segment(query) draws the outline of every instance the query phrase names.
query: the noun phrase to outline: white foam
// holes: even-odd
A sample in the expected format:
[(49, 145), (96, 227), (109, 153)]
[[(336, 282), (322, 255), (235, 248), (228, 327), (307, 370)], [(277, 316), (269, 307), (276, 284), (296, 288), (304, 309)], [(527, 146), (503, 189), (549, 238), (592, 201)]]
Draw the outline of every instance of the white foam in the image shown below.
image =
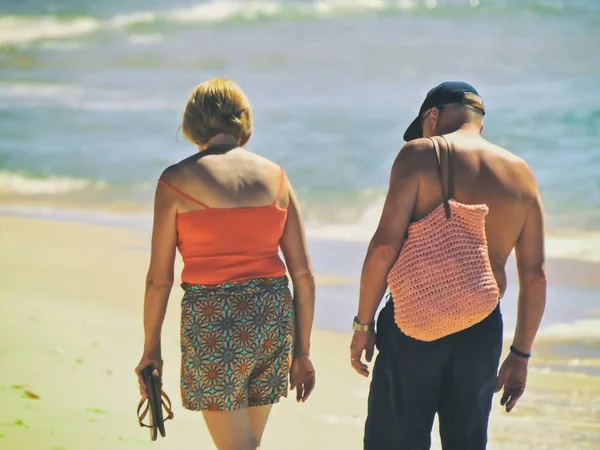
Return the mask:
[(596, 232), (581, 232), (575, 233), (572, 232), (568, 233), (559, 233), (547, 236), (546, 245), (546, 252), (549, 257), (558, 258), (574, 259), (595, 262), (600, 262), (600, 233)]
[(52, 195), (63, 194), (81, 191), (85, 189), (102, 189), (106, 187), (106, 183), (84, 179), (65, 177), (36, 178), (8, 172), (0, 172), (0, 194), (13, 194), (29, 196), (36, 195)]
[(359, 242), (369, 241), (375, 231), (383, 208), (384, 198), (380, 197), (379, 199), (373, 201), (370, 206), (365, 209), (358, 220), (353, 223), (347, 224), (326, 224), (313, 221), (307, 221), (307, 232), (310, 236), (315, 237), (337, 239)]
[(259, 17), (272, 17), (287, 12), (303, 15), (327, 16), (341, 12), (359, 12), (373, 10), (383, 10), (387, 8), (410, 9), (415, 6), (415, 2), (407, 1), (397, 3), (389, 0), (318, 0), (311, 2), (290, 2), (286, 3), (271, 1), (216, 1), (198, 4), (187, 8), (182, 8), (168, 13), (164, 16), (169, 20), (184, 22), (196, 22), (221, 21), (237, 17), (247, 19), (255, 19)]
[(415, 1), (413, 0), (399, 0), (398, 3), (398, 7), (403, 10), (409, 10), (414, 8), (415, 6)]
[(169, 103), (164, 99), (158, 98), (145, 100), (132, 98), (130, 99), (122, 99), (112, 98), (114, 99), (98, 100), (89, 100), (74, 102), (64, 105), (73, 109), (95, 111), (139, 111), (162, 110), (170, 108)]
[[(600, 263), (600, 232), (592, 231), (574, 230), (570, 231), (557, 231), (546, 235), (546, 257), (554, 259), (571, 259), (575, 260)], [(373, 202), (362, 214), (357, 222), (346, 224), (325, 224), (314, 221), (307, 221), (307, 232), (310, 236), (322, 238), (338, 239), (361, 242), (368, 241), (372, 238), (378, 224), (383, 206), (384, 198), (382, 197)]]
[(84, 89), (80, 86), (75, 85), (55, 84), (41, 83), (37, 84), (29, 83), (0, 83), (0, 97), (25, 98), (23, 97), (51, 98), (82, 95), (84, 93)]
[(133, 44), (142, 45), (150, 44), (164, 41), (164, 35), (160, 34), (133, 34), (128, 37), (128, 41)]
[(176, 109), (177, 105), (158, 94), (154, 97), (145, 95), (141, 97), (133, 92), (118, 90), (86, 88), (82, 86), (61, 84), (5, 83), (0, 82), (0, 98), (16, 100), (15, 105), (21, 106), (25, 104), (48, 105), (78, 110), (115, 111), (144, 111), (153, 110)]
[[(17, 16), (8, 16), (0, 17), (0, 45), (9, 43), (20, 44), (49, 39), (60, 39), (80, 37), (102, 30), (122, 29), (138, 25), (162, 21), (181, 23), (221, 22), (234, 18), (252, 20), (263, 17), (273, 17), (284, 14), (315, 16), (328, 16), (343, 12), (357, 13), (378, 10), (392, 9), (403, 10), (411, 9), (418, 5), (416, 0), (318, 0), (311, 2), (298, 1), (284, 2), (270, 0), (230, 1), (215, 0), (195, 4), (185, 8), (179, 8), (168, 11), (142, 11), (125, 14), (120, 14), (108, 19), (100, 19), (88, 16), (65, 19), (54, 16), (33, 17)], [(427, 0), (425, 4), (429, 8), (437, 6), (436, 0)]]
[(544, 328), (539, 331), (538, 336), (539, 338), (566, 340), (594, 339), (600, 339), (600, 320), (596, 319), (588, 319), (586, 320), (580, 320), (570, 323), (555, 324)]
[(85, 17), (63, 20), (52, 16), (48, 16), (39, 18), (29, 18), (14, 16), (5, 16), (0, 18), (0, 44), (15, 43), (22, 43), (34, 41), (42, 39), (53, 39), (68, 38), (92, 33), (100, 29), (102, 23), (98, 20), (90, 17)]
[(146, 23), (150, 23), (156, 20), (158, 15), (154, 12), (134, 12), (136, 13), (124, 14), (120, 14), (115, 16), (108, 20), (108, 24), (114, 27), (122, 28), (134, 25)]
[(260, 16), (273, 16), (278, 14), (284, 6), (280, 3), (267, 1), (255, 1), (239, 2), (235, 1), (221, 2), (214, 1), (200, 4), (186, 8), (177, 9), (166, 14), (166, 19), (181, 22), (207, 22), (222, 21), (234, 17), (243, 17), (247, 19), (254, 19)]
[(357, 11), (380, 10), (384, 9), (390, 5), (389, 1), (377, 0), (356, 0), (352, 1), (344, 0), (329, 0), (327, 1), (319, 1), (315, 2), (315, 9), (317, 13), (324, 15), (335, 13), (341, 11)]

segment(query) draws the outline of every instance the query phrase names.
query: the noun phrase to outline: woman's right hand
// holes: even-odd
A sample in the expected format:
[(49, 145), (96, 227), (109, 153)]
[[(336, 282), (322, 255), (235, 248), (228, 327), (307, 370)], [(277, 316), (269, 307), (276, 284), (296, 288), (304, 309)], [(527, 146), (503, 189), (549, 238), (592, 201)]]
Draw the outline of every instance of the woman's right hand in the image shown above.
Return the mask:
[(297, 402), (305, 402), (308, 398), (314, 389), (316, 381), (315, 370), (308, 355), (304, 355), (300, 356), (294, 356), (290, 371), (290, 386), (291, 390), (296, 389)]
[(138, 377), (139, 386), (140, 390), (140, 395), (145, 398), (147, 395), (147, 391), (144, 379), (143, 380), (142, 372), (146, 367), (150, 366), (154, 369), (158, 370), (159, 375), (162, 377), (163, 362), (159, 351), (154, 353), (144, 353), (138, 365), (135, 370)]

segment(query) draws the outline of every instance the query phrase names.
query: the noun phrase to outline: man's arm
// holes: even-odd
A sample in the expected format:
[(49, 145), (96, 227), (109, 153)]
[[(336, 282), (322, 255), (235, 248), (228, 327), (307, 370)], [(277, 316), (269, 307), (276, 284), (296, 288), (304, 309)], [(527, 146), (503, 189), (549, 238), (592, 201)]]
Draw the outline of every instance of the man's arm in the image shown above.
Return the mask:
[(375, 313), (387, 287), (387, 274), (397, 259), (409, 224), (411, 220), (418, 193), (418, 176), (414, 161), (417, 156), (416, 149), (408, 143), (400, 152), (392, 167), (389, 188), (378, 227), (370, 242), (363, 266), (361, 277), (358, 316), (359, 323), (368, 324), (373, 322)]
[[(418, 149), (422, 144), (414, 141), (403, 147), (392, 166), (389, 188), (378, 227), (370, 242), (363, 266), (361, 277), (358, 312), (358, 322), (365, 325), (373, 323), (376, 311), (387, 287), (387, 275), (398, 257), (407, 229), (412, 217), (418, 193), (419, 181), (417, 159), (419, 158)], [(374, 339), (371, 332), (356, 331), (354, 334), (351, 346), (351, 362), (355, 370), (364, 376), (368, 376), (368, 368), (361, 360), (363, 351), (366, 351), (366, 359), (369, 363), (374, 353)]]
[(523, 228), (516, 245), (515, 250), (519, 279), (519, 293), (517, 323), (513, 343), (514, 347), (524, 353), (530, 353), (544, 312), (546, 300), (546, 284), (544, 238), (543, 210), (541, 198), (538, 191), (535, 199), (530, 208)]
[(515, 250), (520, 285), (519, 292), (517, 322), (511, 350), (499, 371), (495, 392), (504, 389), (500, 404), (506, 407), (507, 412), (511, 411), (525, 391), (527, 376), (528, 359), (521, 354), (530, 354), (544, 312), (546, 300), (546, 285), (544, 239), (543, 207), (538, 188), (531, 173), (532, 183), (535, 187), (535, 195), (516, 245)]

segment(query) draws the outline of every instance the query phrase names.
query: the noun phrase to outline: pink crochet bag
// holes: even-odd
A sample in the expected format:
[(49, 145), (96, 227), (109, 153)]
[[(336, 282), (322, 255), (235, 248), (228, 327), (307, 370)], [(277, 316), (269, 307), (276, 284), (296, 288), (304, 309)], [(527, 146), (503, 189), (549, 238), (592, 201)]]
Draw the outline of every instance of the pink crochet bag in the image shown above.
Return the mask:
[(407, 335), (422, 341), (432, 341), (468, 328), (486, 318), (497, 306), (499, 299), (499, 290), (490, 264), (485, 229), (485, 218), (489, 210), (486, 205), (465, 205), (454, 200), (454, 149), (442, 135), (447, 147), (445, 171), (442, 162), (442, 157), (437, 139), (430, 138), (433, 143), (438, 162), (438, 169), (444, 197), (444, 202), (423, 219), (410, 224), (407, 239), (396, 262), (388, 274), (387, 281), (394, 302), (395, 320), (399, 328)]

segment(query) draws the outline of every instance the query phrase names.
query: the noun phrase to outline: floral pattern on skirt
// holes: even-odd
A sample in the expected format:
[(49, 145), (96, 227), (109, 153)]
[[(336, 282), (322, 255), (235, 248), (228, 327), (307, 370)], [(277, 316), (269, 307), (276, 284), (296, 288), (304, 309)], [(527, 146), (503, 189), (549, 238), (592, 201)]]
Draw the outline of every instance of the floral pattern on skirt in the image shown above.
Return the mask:
[(245, 280), (214, 285), (199, 285), (181, 284), (185, 291), (182, 303), (181, 338), (181, 393), (184, 408), (191, 410), (227, 411), (276, 403), (287, 394), (289, 373), (294, 336), (294, 308), (287, 277), (276, 277)]

